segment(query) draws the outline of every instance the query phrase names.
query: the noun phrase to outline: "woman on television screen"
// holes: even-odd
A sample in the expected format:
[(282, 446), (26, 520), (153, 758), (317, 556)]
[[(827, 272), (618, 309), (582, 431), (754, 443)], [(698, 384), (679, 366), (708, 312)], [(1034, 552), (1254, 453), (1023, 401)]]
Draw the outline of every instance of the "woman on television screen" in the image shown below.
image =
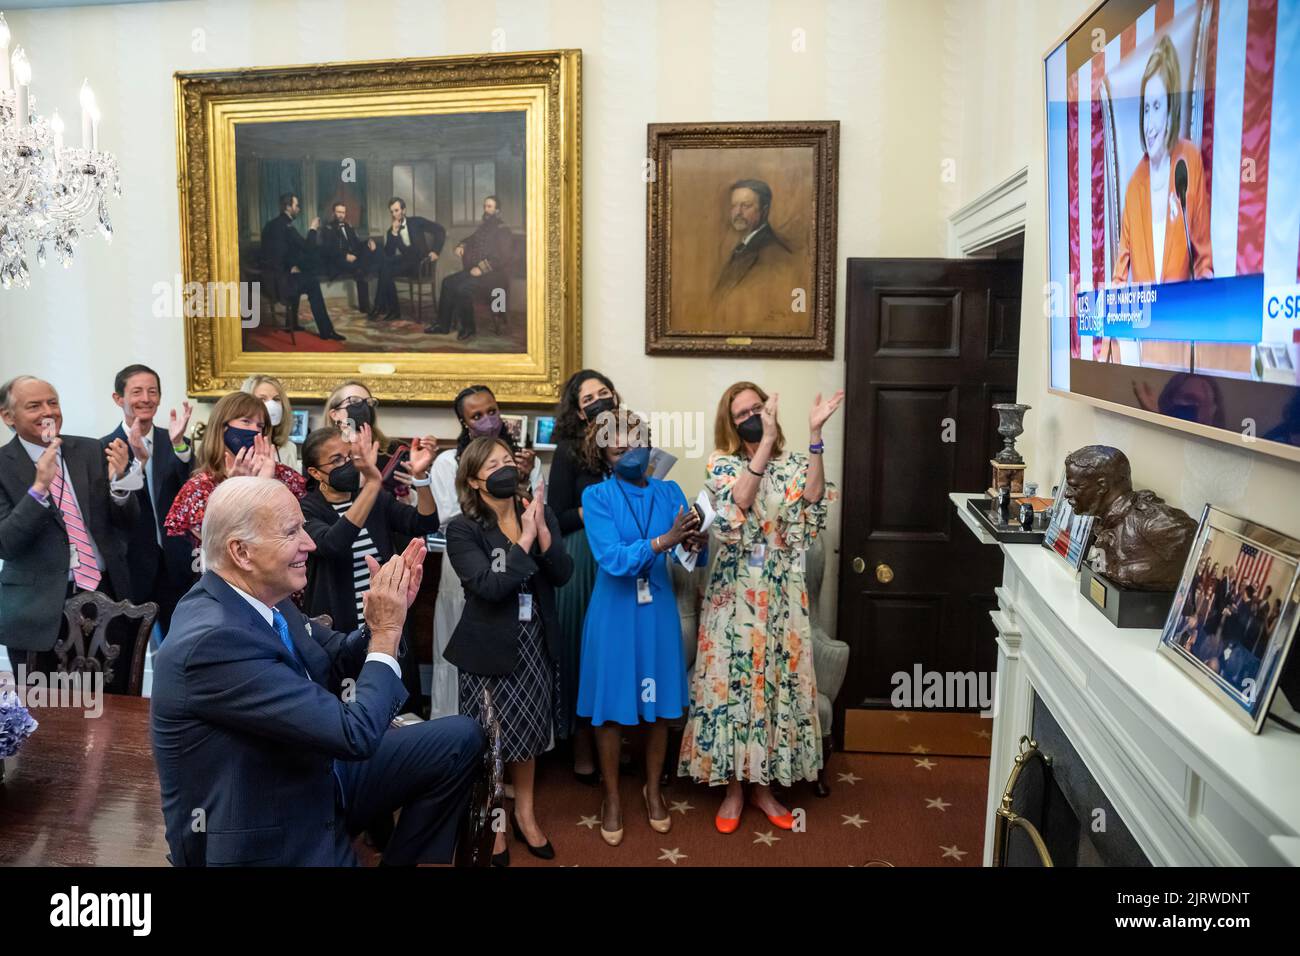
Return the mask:
[[(1213, 276), (1210, 236), (1210, 210), (1199, 149), (1192, 141), (1178, 137), (1182, 105), (1178, 56), (1170, 38), (1162, 36), (1149, 58), (1140, 87), (1140, 130), (1145, 153), (1129, 181), (1125, 194), (1119, 245), (1113, 276), (1115, 284), (1172, 282)], [(1184, 181), (1180, 166), (1185, 168), (1185, 212), (1179, 196), (1179, 184)]]

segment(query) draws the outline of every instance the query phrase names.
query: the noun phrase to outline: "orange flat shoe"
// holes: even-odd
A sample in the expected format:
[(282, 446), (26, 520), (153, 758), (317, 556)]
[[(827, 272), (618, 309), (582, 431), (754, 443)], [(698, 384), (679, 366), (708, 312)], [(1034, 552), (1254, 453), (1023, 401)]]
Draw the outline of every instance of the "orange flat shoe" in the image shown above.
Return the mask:
[(792, 813), (788, 812), (780, 817), (765, 813), (766, 818), (775, 826), (786, 831), (792, 830), (794, 825), (794, 818)]
[(733, 833), (738, 829), (740, 822), (740, 818), (729, 819), (719, 816), (715, 816), (715, 826), (718, 831), (723, 834), (729, 834)]

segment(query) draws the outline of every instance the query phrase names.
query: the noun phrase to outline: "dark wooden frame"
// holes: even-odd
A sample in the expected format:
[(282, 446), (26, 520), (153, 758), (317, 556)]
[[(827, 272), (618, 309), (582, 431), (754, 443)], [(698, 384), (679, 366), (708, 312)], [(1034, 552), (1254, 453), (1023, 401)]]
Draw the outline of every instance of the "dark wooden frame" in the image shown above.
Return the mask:
[[(648, 155), (654, 174), (647, 184), (646, 355), (760, 355), (776, 358), (834, 358), (838, 216), (838, 121), (705, 123), (648, 124)], [(814, 301), (812, 335), (802, 336), (731, 336), (714, 332), (670, 333), (668, 318), (671, 282), (670, 245), (672, 241), (670, 155), (674, 148), (719, 148), (728, 146), (749, 148), (765, 146), (813, 146), (817, 181), (814, 186), (816, 235), (813, 269)]]

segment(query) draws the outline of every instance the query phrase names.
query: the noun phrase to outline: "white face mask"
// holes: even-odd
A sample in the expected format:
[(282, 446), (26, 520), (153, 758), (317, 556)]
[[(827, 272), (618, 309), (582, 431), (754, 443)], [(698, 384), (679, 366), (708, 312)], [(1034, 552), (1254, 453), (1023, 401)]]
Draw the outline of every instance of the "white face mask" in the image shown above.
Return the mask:
[(268, 411), (272, 428), (278, 427), (282, 420), (283, 412), (283, 406), (281, 402), (276, 400), (267, 400), (264, 403)]

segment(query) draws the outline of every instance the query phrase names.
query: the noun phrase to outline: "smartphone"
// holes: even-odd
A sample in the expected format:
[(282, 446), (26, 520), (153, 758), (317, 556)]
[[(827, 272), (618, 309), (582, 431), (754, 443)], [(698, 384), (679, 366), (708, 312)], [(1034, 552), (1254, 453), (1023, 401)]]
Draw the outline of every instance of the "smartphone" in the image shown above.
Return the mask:
[(40, 420), (42, 442), (48, 443), (57, 437), (57, 424), (55, 419), (48, 417)]

